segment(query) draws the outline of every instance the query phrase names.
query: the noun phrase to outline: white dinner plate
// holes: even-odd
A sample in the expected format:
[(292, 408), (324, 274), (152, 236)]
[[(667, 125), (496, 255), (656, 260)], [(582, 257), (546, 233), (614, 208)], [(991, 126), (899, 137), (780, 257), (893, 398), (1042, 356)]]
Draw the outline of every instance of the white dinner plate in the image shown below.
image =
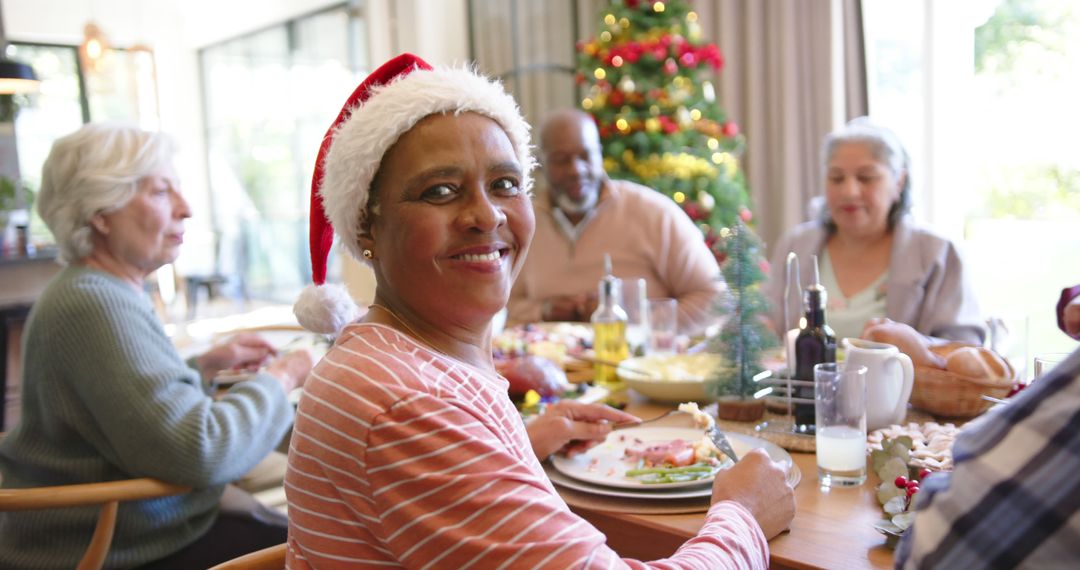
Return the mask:
[[(697, 428), (663, 427), (639, 427), (615, 431), (601, 444), (573, 457), (556, 456), (552, 457), (552, 465), (560, 473), (573, 479), (594, 485), (636, 490), (642, 492), (703, 487), (712, 481), (712, 477), (695, 481), (657, 484), (648, 484), (625, 476), (626, 471), (635, 468), (635, 463), (624, 459), (625, 448), (643, 443), (670, 441), (676, 439), (682, 439), (693, 444), (703, 438), (704, 430)], [(740, 458), (754, 448), (764, 448), (772, 460), (781, 464), (784, 469), (790, 472), (793, 459), (785, 450), (770, 442), (751, 436), (728, 432), (727, 435), (736, 453)]]
[(712, 491), (711, 484), (689, 489), (658, 489), (642, 490), (613, 488), (590, 484), (573, 479), (564, 475), (547, 463), (545, 470), (550, 480), (558, 486), (586, 493), (604, 496), (637, 499), (668, 500), (705, 497), (711, 496)]

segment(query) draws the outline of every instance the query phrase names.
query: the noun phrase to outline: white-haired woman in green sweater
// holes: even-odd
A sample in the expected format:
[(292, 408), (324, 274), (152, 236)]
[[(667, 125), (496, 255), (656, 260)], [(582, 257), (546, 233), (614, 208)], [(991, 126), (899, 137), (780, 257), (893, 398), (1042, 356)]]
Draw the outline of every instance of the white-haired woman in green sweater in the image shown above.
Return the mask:
[[(44, 166), (38, 209), (57, 242), (65, 268), (46, 288), (31, 312), (24, 337), (24, 371), (21, 420), (0, 444), (0, 470), (4, 487), (32, 487), (151, 477), (194, 488), (189, 494), (122, 504), (107, 566), (204, 567), (286, 539), (285, 527), (218, 513), (224, 485), (241, 477), (276, 447), (293, 421), (287, 392), (302, 384), (313, 362), (305, 351), (274, 358), (272, 347), (254, 335), (241, 335), (186, 363), (170, 343), (143, 289), (143, 280), (153, 271), (177, 258), (190, 208), (180, 192), (173, 165), (174, 146), (170, 137), (122, 125), (92, 124), (56, 141)], [(95, 523), (95, 508), (0, 513), (0, 567), (41, 568), (75, 567)], [(254, 367), (267, 361), (264, 371), (232, 387), (223, 397), (212, 398), (204, 387), (217, 371), (238, 366)]]

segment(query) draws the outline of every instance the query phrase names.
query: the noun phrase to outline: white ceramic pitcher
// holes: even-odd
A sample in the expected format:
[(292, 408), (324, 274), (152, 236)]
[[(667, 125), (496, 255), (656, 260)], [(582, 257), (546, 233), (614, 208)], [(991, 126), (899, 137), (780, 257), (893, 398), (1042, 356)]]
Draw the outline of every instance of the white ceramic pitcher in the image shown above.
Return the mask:
[(874, 430), (893, 424), (899, 424), (904, 420), (913, 385), (914, 370), (911, 359), (894, 345), (855, 338), (844, 338), (843, 343), (845, 350), (845, 362), (867, 366), (866, 383), (867, 430)]

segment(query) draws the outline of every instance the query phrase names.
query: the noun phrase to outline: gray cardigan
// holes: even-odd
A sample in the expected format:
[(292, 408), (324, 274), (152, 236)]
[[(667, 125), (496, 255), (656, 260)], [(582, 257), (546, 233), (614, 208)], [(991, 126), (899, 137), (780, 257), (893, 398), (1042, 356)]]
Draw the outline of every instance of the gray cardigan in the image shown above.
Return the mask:
[[(273, 449), (290, 426), (294, 414), (283, 390), (273, 377), (261, 372), (252, 380), (239, 383), (217, 400), (204, 393), (199, 373), (187, 366), (173, 347), (146, 296), (110, 274), (70, 265), (54, 278), (31, 311), (24, 339), (24, 381), (20, 424), (0, 442), (0, 469), (3, 487), (12, 488), (97, 482), (149, 476), (195, 489), (189, 493), (170, 497), (121, 503), (106, 567), (133, 567), (171, 555), (206, 533), (215, 519), (223, 486), (247, 472)], [(0, 568), (73, 568), (84, 550), (96, 521), (96, 507), (0, 513)]]
[[(886, 317), (909, 325), (924, 335), (982, 345), (986, 336), (985, 321), (979, 310), (972, 288), (964, 274), (963, 261), (952, 241), (914, 225), (905, 217), (895, 227), (886, 287)], [(763, 288), (771, 306), (770, 314), (774, 323), (783, 323), (783, 307), (785, 262), (789, 251), (798, 254), (801, 275), (799, 280), (804, 286), (813, 280), (812, 254), (820, 256), (826, 242), (827, 233), (820, 222), (813, 221), (801, 224), (785, 235), (776, 245), (771, 263), (770, 277)], [(791, 299), (789, 307), (794, 318), (802, 314), (802, 300)]]

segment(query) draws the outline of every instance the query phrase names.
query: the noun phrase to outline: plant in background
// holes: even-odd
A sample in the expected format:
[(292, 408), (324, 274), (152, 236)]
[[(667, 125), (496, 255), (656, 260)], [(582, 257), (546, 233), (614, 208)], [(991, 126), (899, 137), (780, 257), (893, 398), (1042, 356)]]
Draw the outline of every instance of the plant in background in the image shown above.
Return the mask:
[(721, 397), (734, 397), (745, 401), (751, 399), (759, 387), (754, 378), (762, 372), (761, 353), (777, 345), (776, 337), (765, 325), (761, 317), (768, 309), (768, 304), (760, 289), (767, 265), (761, 254), (761, 242), (744, 222), (750, 219), (750, 210), (743, 210), (742, 216), (730, 229), (724, 228), (721, 232), (728, 258), (721, 268), (730, 294), (721, 304), (722, 314), (728, 316), (718, 335), (711, 342), (714, 350), (724, 356), (724, 362), (709, 381), (710, 395)]
[(699, 227), (707, 243), (722, 264), (726, 256), (721, 231), (732, 226), (750, 203), (737, 157), (746, 144), (739, 128), (719, 106), (711, 79), (724, 63), (716, 44), (703, 42), (698, 16), (686, 0), (657, 1), (615, 0), (602, 13), (597, 37), (578, 44), (577, 82), (586, 89), (580, 106), (596, 119), (603, 147), (605, 169), (612, 177), (641, 183), (671, 197)]

